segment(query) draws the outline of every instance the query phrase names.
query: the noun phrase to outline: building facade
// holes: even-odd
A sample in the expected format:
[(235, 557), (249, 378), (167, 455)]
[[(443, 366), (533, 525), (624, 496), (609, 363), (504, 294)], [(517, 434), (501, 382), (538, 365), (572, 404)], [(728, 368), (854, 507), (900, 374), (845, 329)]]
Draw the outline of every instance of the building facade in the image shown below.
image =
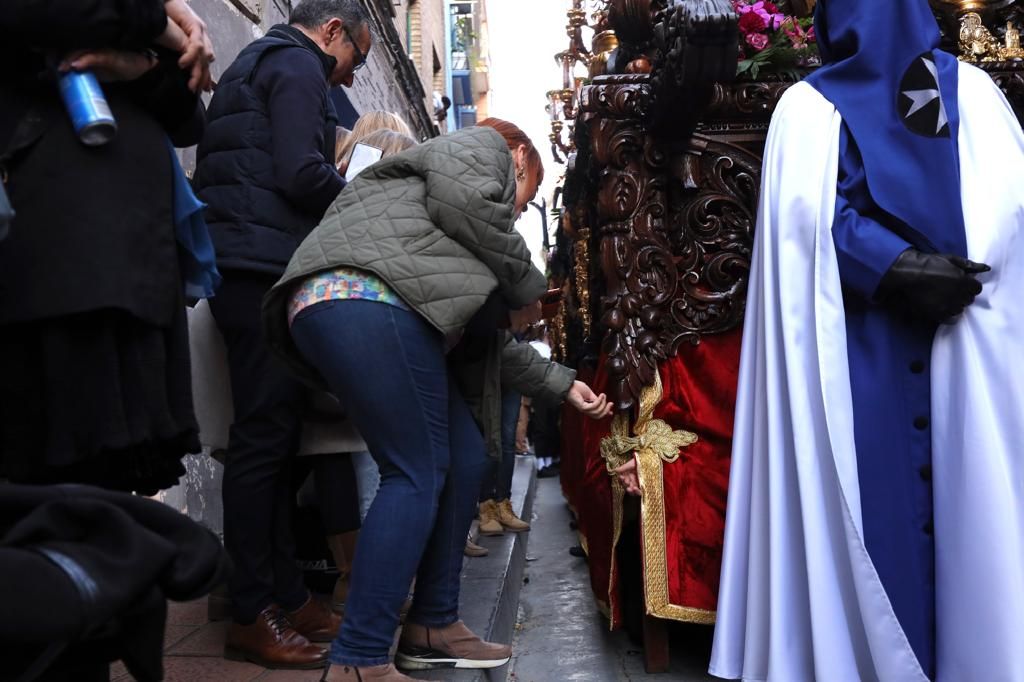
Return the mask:
[(489, 41), (489, 25), (487, 20), (486, 3), (482, 0), (445, 0), (449, 47), (448, 57), (450, 75), (448, 93), (452, 105), (448, 113), (448, 126), (450, 130), (471, 126), (489, 116), (490, 92), (489, 74), (490, 66)]
[[(389, 110), (402, 116), (421, 139), (435, 135), (437, 131), (434, 115), (433, 94), (437, 80), (445, 82), (443, 0), (361, 0), (370, 16), (375, 39), (366, 67), (358, 72), (353, 87), (335, 94), (349, 100), (357, 113), (374, 110)], [(286, 21), (294, 2), (287, 0), (191, 0), (192, 7), (208, 24), (218, 57), (213, 67), (216, 79), (249, 42), (262, 36), (272, 25)]]

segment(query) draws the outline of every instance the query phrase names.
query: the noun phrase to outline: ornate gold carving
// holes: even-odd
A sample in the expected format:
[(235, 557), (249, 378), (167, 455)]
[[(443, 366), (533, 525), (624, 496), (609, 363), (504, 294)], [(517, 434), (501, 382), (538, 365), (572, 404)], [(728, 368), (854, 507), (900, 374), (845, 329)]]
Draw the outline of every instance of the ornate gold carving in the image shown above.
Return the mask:
[(592, 55), (588, 61), (589, 74), (591, 78), (602, 75), (606, 73), (609, 58), (614, 50), (618, 47), (619, 43), (614, 31), (610, 30), (606, 30), (596, 34), (592, 41)]
[(972, 62), (1001, 62), (1024, 59), (1024, 49), (1021, 45), (1020, 31), (1014, 26), (1012, 21), (1007, 20), (1004, 43), (1000, 43), (984, 24), (982, 16), (976, 12), (968, 12), (960, 18), (959, 48), (961, 60)]
[(567, 306), (564, 295), (559, 303), (558, 311), (551, 323), (549, 330), (550, 339), (555, 361), (564, 363), (568, 355), (566, 323)]
[(585, 338), (590, 336), (591, 332), (592, 319), (590, 305), (590, 228), (584, 227), (579, 230), (579, 239), (575, 242), (574, 263), (574, 270), (576, 290), (576, 295), (579, 307), (579, 313), (583, 327), (583, 334)]
[(999, 57), (1000, 46), (998, 42), (985, 26), (980, 15), (975, 12), (968, 12), (961, 19), (961, 25), (959, 37), (960, 43), (960, 57), (966, 61), (976, 62), (985, 61), (997, 61)]

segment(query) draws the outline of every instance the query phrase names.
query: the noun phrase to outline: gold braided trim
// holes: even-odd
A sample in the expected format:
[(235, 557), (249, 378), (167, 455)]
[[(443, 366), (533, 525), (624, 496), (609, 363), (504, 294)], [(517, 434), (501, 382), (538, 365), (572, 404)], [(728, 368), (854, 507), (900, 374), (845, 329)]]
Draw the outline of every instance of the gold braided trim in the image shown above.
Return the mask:
[(660, 618), (699, 624), (714, 624), (717, 612), (678, 605), (670, 603), (669, 589), (664, 484), (664, 466), (678, 460), (681, 448), (697, 442), (697, 435), (684, 431), (673, 431), (665, 421), (653, 419), (653, 412), (664, 396), (660, 372), (656, 372), (654, 385), (643, 389), (640, 399), (640, 415), (634, 430), (640, 436), (637, 451), (637, 471), (642, 492), (640, 521), (643, 544), (645, 604), (648, 615)]
[(663, 395), (663, 385), (659, 374), (656, 370), (654, 386), (644, 387), (640, 397), (639, 416), (631, 436), (629, 414), (618, 414), (613, 420), (610, 434), (600, 442), (601, 455), (612, 478), (613, 534), (608, 598), (613, 608), (617, 600), (617, 569), (616, 550), (621, 534), (624, 511), (624, 489), (614, 471), (635, 456), (641, 491), (641, 530), (643, 538), (645, 598), (647, 612), (650, 616), (695, 623), (714, 623), (715, 612), (670, 604), (669, 596), (663, 475), (663, 466), (678, 461), (681, 448), (690, 446), (698, 440), (697, 434), (681, 430), (675, 431), (665, 421), (652, 418)]
[(601, 612), (610, 623), (612, 621), (612, 617), (610, 608), (608, 604), (602, 600), (595, 598), (595, 602), (599, 611)]
[[(610, 556), (610, 568), (608, 590), (608, 602), (610, 607), (614, 607), (618, 601), (618, 592), (615, 588), (618, 583), (617, 547), (620, 540), (623, 522), (625, 489), (615, 476), (612, 481), (613, 535)], [(614, 626), (613, 618), (609, 617), (610, 623)]]
[(646, 457), (669, 463), (677, 461), (680, 455), (680, 449), (691, 445), (697, 441), (697, 435), (686, 431), (675, 431), (663, 420), (653, 419), (653, 414), (663, 395), (663, 389), (660, 374), (656, 371), (654, 386), (645, 387), (641, 393), (639, 416), (633, 431), (637, 435), (630, 435), (629, 416), (622, 412), (613, 419), (610, 435), (601, 441), (601, 454), (606, 463), (609, 474), (630, 460), (635, 452), (638, 460)]

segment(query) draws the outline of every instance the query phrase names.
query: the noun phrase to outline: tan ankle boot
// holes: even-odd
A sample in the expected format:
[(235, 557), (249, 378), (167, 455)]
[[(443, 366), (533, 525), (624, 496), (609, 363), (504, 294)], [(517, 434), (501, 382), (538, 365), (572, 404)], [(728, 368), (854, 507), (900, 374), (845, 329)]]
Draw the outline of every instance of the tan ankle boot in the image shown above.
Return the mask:
[(477, 545), (468, 536), (464, 550), (464, 555), (468, 557), (481, 557), (486, 556), (490, 553), (487, 548)]
[(322, 682), (400, 682), (414, 679), (403, 674), (390, 663), (382, 665), (356, 668), (352, 666), (332, 665), (328, 668), (322, 678)]
[(395, 663), (403, 669), (420, 670), (439, 668), (486, 669), (500, 667), (511, 659), (511, 646), (484, 641), (467, 628), (461, 620), (443, 628), (430, 628), (408, 622), (403, 628)]
[(521, 532), (530, 530), (531, 527), (529, 523), (522, 520), (514, 513), (509, 498), (496, 503), (496, 507), (498, 514), (498, 520), (505, 530), (512, 532)]
[(349, 589), (349, 580), (359, 533), (358, 530), (326, 537), (327, 545), (331, 552), (339, 575), (334, 587), (331, 602), (332, 609), (338, 614), (343, 615)]
[(499, 514), (496, 502), (493, 500), (485, 500), (479, 504), (479, 531), (481, 535), (488, 536), (504, 535), (504, 528), (499, 519)]

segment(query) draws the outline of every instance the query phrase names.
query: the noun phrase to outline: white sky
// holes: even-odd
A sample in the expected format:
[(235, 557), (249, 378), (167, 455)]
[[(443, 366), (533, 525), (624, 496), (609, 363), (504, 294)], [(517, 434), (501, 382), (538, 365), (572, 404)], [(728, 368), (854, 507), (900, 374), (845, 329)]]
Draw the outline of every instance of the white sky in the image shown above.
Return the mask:
[[(545, 166), (545, 182), (537, 198), (546, 197), (550, 203), (552, 192), (566, 168), (552, 159), (548, 137), (550, 131), (549, 116), (545, 111), (547, 91), (561, 88), (562, 73), (554, 58), (555, 54), (566, 49), (569, 43), (565, 28), (567, 11), (571, 5), (570, 0), (486, 0), (489, 31), (491, 103), (489, 115), (513, 122), (529, 135), (540, 152)], [(524, 236), (537, 265), (544, 272), (545, 265), (539, 260), (542, 243), (542, 225), (539, 211), (532, 209), (520, 219), (517, 227)]]

